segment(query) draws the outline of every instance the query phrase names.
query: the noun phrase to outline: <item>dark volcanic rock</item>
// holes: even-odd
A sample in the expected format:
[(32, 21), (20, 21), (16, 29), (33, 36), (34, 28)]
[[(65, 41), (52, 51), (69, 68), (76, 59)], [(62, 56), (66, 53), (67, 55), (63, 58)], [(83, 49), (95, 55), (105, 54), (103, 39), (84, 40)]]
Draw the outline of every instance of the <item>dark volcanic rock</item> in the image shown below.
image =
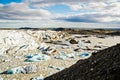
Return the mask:
[(80, 60), (75, 64), (69, 68), (66, 69), (60, 72), (50, 76), (45, 79), (46, 80), (119, 80), (120, 78), (120, 44), (118, 44), (118, 45), (105, 49), (96, 53), (93, 53), (93, 57), (92, 55), (89, 59), (84, 60)]

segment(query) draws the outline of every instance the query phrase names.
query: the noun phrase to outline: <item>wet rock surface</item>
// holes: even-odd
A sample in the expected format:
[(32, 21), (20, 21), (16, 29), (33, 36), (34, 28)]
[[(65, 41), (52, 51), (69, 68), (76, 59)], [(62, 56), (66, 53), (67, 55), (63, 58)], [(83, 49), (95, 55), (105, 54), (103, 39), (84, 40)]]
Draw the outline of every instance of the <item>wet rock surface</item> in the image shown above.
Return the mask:
[(120, 78), (119, 74), (120, 76), (120, 44), (117, 45), (103, 50), (102, 50), (96, 53), (93, 53), (93, 57), (92, 55), (89, 59), (84, 60), (80, 60), (75, 64), (71, 66), (71, 67), (60, 72), (46, 78), (44, 79), (47, 80), (119, 80)]

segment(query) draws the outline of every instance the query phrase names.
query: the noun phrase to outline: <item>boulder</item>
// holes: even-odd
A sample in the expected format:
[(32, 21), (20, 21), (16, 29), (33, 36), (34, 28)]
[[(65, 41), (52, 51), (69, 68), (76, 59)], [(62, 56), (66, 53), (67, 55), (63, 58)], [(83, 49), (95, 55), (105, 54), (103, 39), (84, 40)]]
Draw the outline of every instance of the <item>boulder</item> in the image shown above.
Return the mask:
[(69, 43), (70, 42), (72, 44), (79, 44), (77, 43), (79, 42), (74, 39), (70, 39)]

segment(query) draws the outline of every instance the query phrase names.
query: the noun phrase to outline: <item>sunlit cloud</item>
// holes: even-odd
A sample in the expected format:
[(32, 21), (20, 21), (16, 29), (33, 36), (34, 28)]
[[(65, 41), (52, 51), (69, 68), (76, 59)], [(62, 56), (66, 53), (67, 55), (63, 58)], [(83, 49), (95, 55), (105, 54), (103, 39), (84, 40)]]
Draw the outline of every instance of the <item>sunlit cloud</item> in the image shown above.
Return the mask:
[[(49, 25), (51, 24), (47, 24), (52, 21), (54, 26), (55, 24), (55, 22), (62, 23), (66, 23), (66, 27), (68, 22), (74, 24), (79, 23), (78, 27), (83, 23), (89, 24), (93, 23), (97, 25), (98, 24), (103, 24), (105, 25), (109, 23), (111, 24), (115, 24), (119, 26), (120, 20), (120, 1), (116, 0), (106, 0), (108, 1), (102, 0), (67, 0), (22, 0), (22, 2), (13, 2), (6, 4), (4, 4), (0, 3), (0, 20), (1, 24), (3, 22), (33, 22), (44, 23), (41, 21), (45, 21), (47, 22), (43, 24), (45, 25)], [(66, 9), (63, 9), (59, 8), (60, 9), (58, 13), (58, 8), (57, 4), (58, 5)], [(66, 12), (61, 10), (66, 10), (68, 11), (67, 14)], [(64, 7), (64, 5), (68, 7), (69, 8)], [(57, 23), (56, 25), (58, 26)], [(70, 26), (69, 24), (68, 26)], [(60, 5), (61, 4), (63, 5)], [(68, 9), (70, 10), (67, 10)], [(59, 13), (60, 12), (62, 13)]]

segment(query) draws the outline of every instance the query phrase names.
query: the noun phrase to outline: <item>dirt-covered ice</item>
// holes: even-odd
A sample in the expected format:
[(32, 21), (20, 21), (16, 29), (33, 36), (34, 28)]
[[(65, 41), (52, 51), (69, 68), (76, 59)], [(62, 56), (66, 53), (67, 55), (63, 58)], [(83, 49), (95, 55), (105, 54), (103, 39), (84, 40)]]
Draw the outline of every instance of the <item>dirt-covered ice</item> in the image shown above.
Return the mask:
[(75, 35), (60, 31), (52, 31), (48, 30), (44, 31), (38, 30), (1, 30), (0, 33), (0, 73), (11, 70), (15, 70), (13, 69), (20, 71), (18, 67), (20, 67), (20, 69), (22, 69), (21, 67), (25, 66), (36, 65), (39, 70), (32, 73), (24, 74), (20, 72), (16, 74), (2, 74), (0, 75), (3, 80), (26, 80), (35, 79), (41, 75), (44, 77), (51, 75), (64, 69), (69, 67), (74, 64), (80, 59), (86, 59), (91, 56), (91, 53), (100, 50), (107, 48), (118, 43), (120, 43), (120, 36), (108, 36), (88, 35), (83, 35), (77, 34)]

